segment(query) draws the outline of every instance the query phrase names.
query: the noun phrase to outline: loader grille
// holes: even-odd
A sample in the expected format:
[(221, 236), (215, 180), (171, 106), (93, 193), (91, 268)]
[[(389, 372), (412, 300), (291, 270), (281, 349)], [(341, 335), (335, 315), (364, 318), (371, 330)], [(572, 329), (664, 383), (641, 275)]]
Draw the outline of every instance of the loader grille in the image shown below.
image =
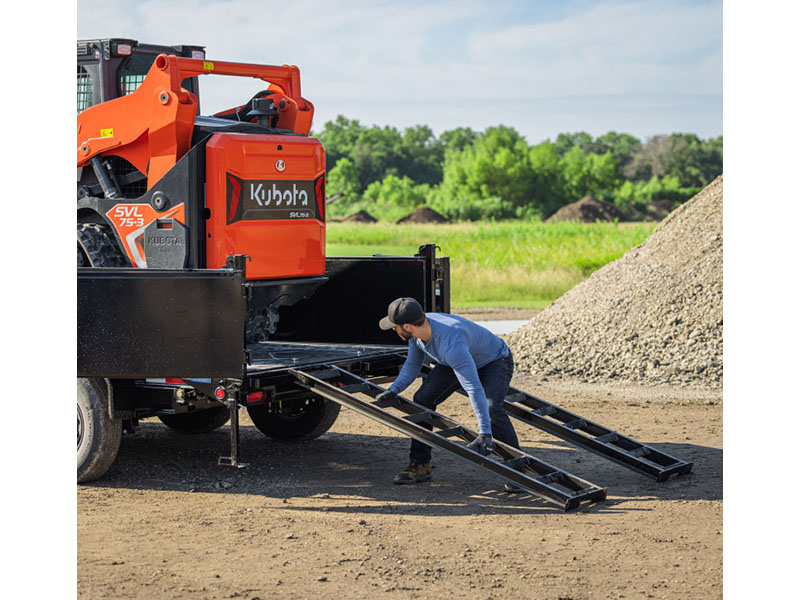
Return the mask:
[(107, 158), (114, 175), (120, 185), (122, 196), (126, 198), (136, 198), (144, 194), (147, 190), (147, 181), (146, 176), (137, 169), (128, 161), (118, 156), (110, 155)]
[(93, 83), (89, 74), (83, 66), (77, 66), (77, 113), (93, 105)]

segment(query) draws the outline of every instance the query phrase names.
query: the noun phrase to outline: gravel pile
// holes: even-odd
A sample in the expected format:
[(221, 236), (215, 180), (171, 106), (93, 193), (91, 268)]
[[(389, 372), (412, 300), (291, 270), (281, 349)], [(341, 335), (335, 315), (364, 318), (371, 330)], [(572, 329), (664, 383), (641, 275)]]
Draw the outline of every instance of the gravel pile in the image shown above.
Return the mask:
[(545, 378), (579, 379), (583, 381), (658, 384), (712, 388), (722, 388), (723, 372), (722, 226), (723, 184), (721, 175), (695, 197), (675, 210), (659, 224), (649, 238), (575, 287), (506, 339), (515, 357), (518, 372)]

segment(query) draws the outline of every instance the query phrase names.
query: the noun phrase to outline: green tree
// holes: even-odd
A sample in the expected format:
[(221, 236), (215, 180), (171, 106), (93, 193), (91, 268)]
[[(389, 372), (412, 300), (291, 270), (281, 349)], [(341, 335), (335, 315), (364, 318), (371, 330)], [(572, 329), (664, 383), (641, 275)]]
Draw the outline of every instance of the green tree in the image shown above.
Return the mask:
[(417, 184), (407, 176), (399, 177), (390, 174), (382, 180), (371, 183), (364, 192), (362, 201), (359, 206), (380, 220), (389, 220), (396, 221), (418, 207), (426, 204), (430, 188), (427, 184)]
[(588, 132), (576, 132), (574, 133), (562, 133), (557, 136), (554, 146), (556, 153), (560, 155), (564, 155), (575, 147), (577, 147), (584, 153), (595, 151), (593, 137)]
[(601, 191), (616, 188), (620, 182), (616, 170), (616, 164), (610, 151), (602, 155), (594, 154), (584, 154), (578, 146), (574, 146), (562, 158), (561, 162), (564, 176), (564, 186), (565, 192), (570, 201), (575, 201), (588, 194), (598, 195)]
[(718, 175), (722, 172), (722, 142), (721, 137), (705, 142), (695, 135), (682, 133), (670, 135), (669, 152), (665, 169), (666, 173), (677, 177), (680, 182), (681, 186), (705, 186)]
[(722, 172), (722, 136), (705, 141), (699, 139), (696, 135), (676, 133), (669, 135), (659, 135), (649, 138), (625, 170), (626, 177), (633, 180), (648, 180), (654, 177), (659, 179), (666, 175), (676, 175), (682, 187), (705, 186)]
[(359, 178), (359, 174), (354, 164), (348, 158), (344, 157), (339, 159), (333, 169), (328, 172), (327, 181), (327, 193), (328, 197), (342, 195), (332, 202), (330, 209), (331, 214), (338, 216), (346, 214), (349, 208), (361, 199), (361, 183)]
[(462, 219), (466, 213), (475, 214), (475, 206), (479, 205), (491, 212), (483, 217), (503, 218), (524, 215), (533, 196), (533, 174), (528, 155), (528, 146), (523, 137), (514, 129), (506, 126), (490, 127), (470, 145), (459, 151), (446, 152), (443, 178), (439, 193), (435, 196), (436, 204), (451, 215)]
[(374, 126), (360, 133), (351, 152), (350, 157), (359, 172), (362, 189), (366, 189), (370, 183), (381, 180), (389, 174), (396, 175), (401, 174), (404, 160), (404, 155), (402, 147), (402, 136), (394, 127), (379, 128)]
[(624, 177), (625, 170), (630, 164), (637, 153), (641, 151), (642, 145), (641, 141), (637, 138), (628, 134), (611, 131), (597, 138), (594, 145), (595, 147), (594, 152), (598, 154), (611, 153), (617, 166), (617, 172), (620, 177)]
[(557, 152), (554, 144), (548, 140), (537, 145), (532, 146), (529, 151), (529, 158), (533, 180), (533, 189), (530, 209), (544, 218), (550, 215), (567, 202), (565, 179), (561, 159)]
[(404, 159), (399, 172), (419, 183), (436, 184), (440, 182), (442, 178), (444, 153), (444, 145), (435, 135), (430, 127), (426, 125), (419, 125), (405, 129), (402, 139), (402, 148)]
[(359, 136), (365, 129), (357, 120), (352, 120), (348, 119), (342, 115), (338, 115), (335, 120), (326, 122), (321, 132), (316, 136), (322, 143), (326, 150), (326, 170), (330, 171), (336, 164), (340, 158), (351, 156), (354, 147)]
[(450, 151), (460, 151), (467, 147), (475, 143), (480, 135), (468, 127), (460, 127), (455, 129), (444, 131), (439, 138), (441, 144), (445, 152)]

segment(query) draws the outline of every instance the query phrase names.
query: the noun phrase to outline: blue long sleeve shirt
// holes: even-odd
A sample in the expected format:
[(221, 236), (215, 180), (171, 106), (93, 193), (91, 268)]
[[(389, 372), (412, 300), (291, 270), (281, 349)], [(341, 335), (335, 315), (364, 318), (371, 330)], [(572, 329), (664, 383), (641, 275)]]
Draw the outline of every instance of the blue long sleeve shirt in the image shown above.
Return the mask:
[(397, 378), (389, 389), (398, 394), (407, 388), (418, 376), (426, 353), (438, 363), (451, 367), (463, 389), (467, 392), (479, 425), (479, 433), (491, 435), (491, 428), (488, 405), (484, 390), (478, 375), (478, 369), (509, 354), (509, 350), (505, 342), (487, 329), (459, 316), (440, 313), (425, 313), (431, 325), (431, 337), (428, 344), (417, 338), (409, 339), (408, 356)]

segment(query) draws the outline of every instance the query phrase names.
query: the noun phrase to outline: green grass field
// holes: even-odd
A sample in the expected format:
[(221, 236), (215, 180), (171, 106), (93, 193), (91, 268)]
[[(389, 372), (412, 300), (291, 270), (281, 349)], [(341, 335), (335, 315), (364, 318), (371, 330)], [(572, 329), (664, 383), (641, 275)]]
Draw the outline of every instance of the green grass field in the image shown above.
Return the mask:
[(453, 308), (498, 307), (543, 308), (602, 266), (620, 257), (631, 248), (641, 243), (654, 229), (656, 223), (601, 223), (587, 224), (571, 222), (551, 223), (513, 221), (509, 222), (432, 225), (360, 224), (329, 223), (327, 230), (327, 252), (329, 256), (367, 256), (375, 254), (413, 255), (421, 244), (434, 243), (441, 247), (441, 254), (451, 257), (451, 304)]

